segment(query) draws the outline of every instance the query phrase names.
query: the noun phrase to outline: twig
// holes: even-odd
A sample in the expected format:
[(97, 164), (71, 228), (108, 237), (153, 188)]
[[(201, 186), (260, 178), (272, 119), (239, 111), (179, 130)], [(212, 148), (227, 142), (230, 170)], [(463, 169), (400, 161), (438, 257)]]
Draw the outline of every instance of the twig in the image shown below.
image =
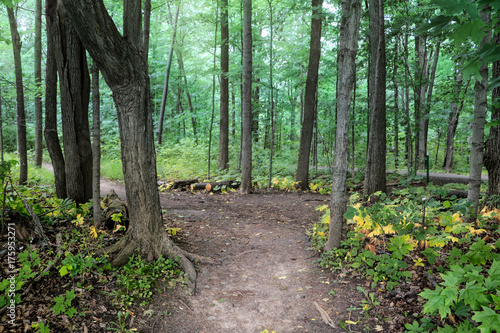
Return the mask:
[(324, 323), (332, 327), (332, 328), (336, 328), (336, 326), (334, 322), (330, 317), (327, 312), (320, 307), (317, 302), (314, 302), (315, 305), (321, 315), (321, 317)]

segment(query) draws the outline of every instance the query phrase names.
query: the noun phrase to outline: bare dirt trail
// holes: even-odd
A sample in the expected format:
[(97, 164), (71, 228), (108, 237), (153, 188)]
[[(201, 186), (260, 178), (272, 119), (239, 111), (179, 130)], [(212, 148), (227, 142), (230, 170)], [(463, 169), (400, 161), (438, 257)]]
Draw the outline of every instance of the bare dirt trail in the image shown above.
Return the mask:
[[(305, 229), (320, 218), (320, 213), (315, 210), (318, 205), (326, 204), (329, 197), (316, 194), (286, 193), (260, 193), (243, 196), (236, 193), (211, 195), (206, 193), (167, 192), (159, 194), (165, 212), (166, 224), (170, 227), (180, 228), (180, 246), (187, 251), (221, 260), (222, 265), (197, 265), (199, 272), (196, 292), (191, 296), (178, 289), (175, 293), (168, 291), (158, 297), (148, 310), (152, 309), (153, 316), (138, 329), (142, 332), (205, 333), (259, 333), (266, 330), (278, 333), (305, 332), (344, 332), (338, 325), (334, 328), (325, 324), (315, 303), (319, 305), (337, 325), (340, 320), (353, 319), (346, 309), (350, 306), (358, 306), (362, 298), (353, 281), (347, 280), (333, 281), (331, 273), (324, 272), (313, 262), (318, 258), (308, 249), (310, 245)], [(103, 196), (113, 188), (119, 196), (125, 199), (124, 186), (104, 180), (101, 186)]]

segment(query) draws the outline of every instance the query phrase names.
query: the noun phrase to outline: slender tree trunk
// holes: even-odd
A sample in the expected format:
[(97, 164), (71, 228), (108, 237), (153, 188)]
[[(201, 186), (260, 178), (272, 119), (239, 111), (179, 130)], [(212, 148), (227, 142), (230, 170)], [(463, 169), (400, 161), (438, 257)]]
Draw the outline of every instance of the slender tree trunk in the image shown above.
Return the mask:
[(369, 9), (370, 13), (370, 37), (371, 55), (373, 67), (372, 74), (371, 92), (370, 130), (367, 152), (364, 187), (364, 196), (368, 196), (378, 191), (386, 192), (386, 164), (385, 160), (386, 156), (386, 69), (385, 46), (384, 10), (382, 0), (371, 0)]
[(36, 0), (35, 21), (35, 39), (34, 58), (35, 56), (34, 64), (35, 86), (36, 87), (35, 98), (35, 152), (34, 163), (36, 167), (41, 167), (43, 156), (43, 119), (42, 112), (43, 114), (42, 105), (42, 75), (41, 62), (42, 52), (41, 48), (42, 30), (41, 26), (42, 16), (42, 0)]
[(330, 221), (329, 237), (325, 247), (325, 251), (331, 250), (340, 246), (341, 240), (345, 237), (346, 225), (344, 215), (347, 209), (347, 205), (348, 199), (346, 189), (346, 183), (348, 164), (348, 138), (349, 116), (352, 93), (355, 82), (356, 75), (355, 70), (355, 63), (358, 45), (358, 40), (361, 12), (361, 4), (360, 0), (342, 0), (342, 17), (340, 29), (339, 54), (337, 59), (338, 65), (339, 89), (337, 95), (337, 126), (335, 144), (335, 151), (333, 165), (333, 181), (330, 208)]
[[(484, 128), (486, 119), (487, 99), (488, 73), (488, 63), (484, 63), (480, 68), (481, 81), (477, 80), (474, 88), (475, 92), (474, 115), (473, 126), (472, 130), (471, 155), (469, 183), (467, 200), (473, 203), (471, 220), (475, 222), (479, 203), (480, 190), (482, 171), (484, 147)], [(488, 25), (491, 21), (491, 17), (487, 8), (483, 8), (481, 12), (481, 18)], [(481, 46), (490, 43), (491, 37), (491, 29), (482, 39)]]
[(180, 7), (179, 3), (176, 9), (175, 17), (172, 28), (173, 28), (173, 34), (171, 42), (165, 75), (164, 85), (161, 104), (160, 108), (160, 112), (157, 131), (157, 143), (160, 147), (162, 142), (163, 128), (163, 123), (168, 92), (171, 65), (176, 37), (177, 23)]
[(252, 0), (243, 0), (243, 60), (242, 105), (242, 136), (241, 140), (242, 148), (242, 171), (240, 192), (243, 194), (249, 194), (252, 187)]
[(16, 110), (17, 132), (17, 149), (20, 165), (19, 184), (23, 185), (27, 183), (28, 171), (27, 148), (26, 122), (24, 98), (23, 79), (21, 56), (21, 42), (17, 27), (17, 23), (13, 8), (7, 7), (7, 11), (9, 20), (13, 51), (16, 83)]
[(218, 168), (222, 170), (227, 170), (229, 161), (229, 81), (228, 77), (229, 67), (229, 44), (228, 5), (228, 0), (221, 0), (221, 18), (220, 22), (221, 26), (221, 49), (220, 64), (221, 68), (220, 87), (220, 111), (219, 134), (219, 143)]
[(54, 31), (54, 19), (56, 16), (56, 7), (50, 1), (46, 1), (47, 49), (45, 85), (45, 128), (44, 132), (45, 140), (50, 157), (54, 172), (56, 194), (58, 198), (67, 198), (66, 182), (65, 163), (64, 157), (59, 139), (57, 124), (57, 68), (54, 50), (54, 39), (52, 35)]
[(270, 146), (269, 169), (268, 188), (271, 188), (272, 176), (273, 165), (274, 145), (275, 130), (274, 117), (274, 100), (273, 77), (273, 13), (272, 0), (268, 0), (269, 7), (270, 13), (270, 43), (269, 50), (270, 62), (269, 67), (270, 93), (270, 125), (271, 129), (270, 134)]
[[(116, 266), (125, 264), (137, 249), (145, 260), (152, 260), (163, 254), (172, 255), (179, 258), (188, 278), (190, 287), (194, 289), (197, 273), (192, 264), (187, 258), (184, 252), (171, 242), (164, 230), (156, 176), (156, 159), (154, 145), (154, 135), (150, 93), (149, 75), (144, 57), (138, 52), (139, 47), (131, 43), (121, 36), (101, 0), (88, 1), (72, 0), (62, 0), (67, 10), (68, 15), (86, 48), (101, 70), (103, 76), (113, 93), (113, 97), (117, 110), (121, 144), (122, 163), (130, 216), (130, 225), (127, 235), (109, 249), (109, 254), (115, 255), (111, 263)], [(124, 20), (124, 25), (131, 23)], [(131, 70), (124, 71), (123, 67)], [(140, 35), (141, 31), (134, 32)]]
[(315, 103), (318, 79), (318, 74), (321, 51), (322, 11), (322, 6), (323, 0), (312, 0), (312, 6), (313, 10), (311, 22), (311, 32), (309, 60), (306, 83), (304, 102), (303, 123), (302, 122), (298, 161), (296, 179), (301, 190), (306, 190), (309, 188), (309, 165), (311, 145), (314, 125), (314, 119)]
[[(491, 208), (500, 206), (500, 105), (500, 87), (493, 88), (492, 97), (493, 112), (492, 114), (491, 121), (497, 125), (490, 127), (489, 136), (485, 144), (484, 164), (488, 172), (488, 188), (485, 203)], [(500, 61), (493, 62), (492, 73), (492, 80), (500, 78)], [(500, 45), (500, 32), (495, 34), (494, 41), (497, 46)], [(497, 29), (499, 27), (497, 23)]]
[(193, 106), (191, 96), (189, 92), (188, 86), (187, 77), (184, 66), (181, 48), (180, 46), (176, 49), (176, 53), (178, 65), (178, 70), (180, 71), (182, 78), (184, 82), (184, 89), (188, 102), (188, 107), (189, 107), (191, 123), (193, 131), (193, 135), (195, 140), (195, 144), (198, 144), (197, 128), (196, 117), (196, 113)]
[(213, 127), (215, 115), (215, 97), (216, 75), (215, 75), (217, 67), (216, 65), (217, 47), (218, 18), (219, 8), (219, 4), (218, 0), (216, 0), (215, 26), (214, 39), (213, 67), (212, 84), (212, 102), (211, 115), (209, 129), (208, 155), (207, 170), (207, 178), (210, 178), (211, 162), (211, 153), (212, 137)]
[(92, 178), (93, 198), (92, 196), (93, 204), (93, 211), (94, 223), (98, 228), (102, 225), (100, 201), (100, 180), (101, 152), (100, 143), (101, 139), (100, 124), (100, 101), (99, 78), (99, 70), (95, 62), (93, 62), (92, 67), (92, 103), (93, 117), (92, 115), (93, 123), (93, 141), (92, 145), (93, 159), (93, 173)]
[(399, 111), (400, 113), (398, 100), (399, 98), (399, 89), (397, 79), (397, 71), (398, 67), (397, 65), (397, 61), (399, 54), (398, 50), (400, 46), (396, 43), (395, 49), (395, 53), (393, 67), (393, 73), (394, 95), (394, 150), (395, 170), (398, 170), (399, 166)]

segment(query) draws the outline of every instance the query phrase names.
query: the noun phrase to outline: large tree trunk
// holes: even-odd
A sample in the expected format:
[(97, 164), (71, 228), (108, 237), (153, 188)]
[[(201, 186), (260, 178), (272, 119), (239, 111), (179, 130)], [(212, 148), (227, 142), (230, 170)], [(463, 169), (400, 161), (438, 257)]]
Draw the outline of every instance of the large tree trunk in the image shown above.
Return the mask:
[[(476, 220), (476, 216), (479, 203), (480, 189), (483, 163), (484, 143), (484, 129), (486, 117), (487, 101), (488, 71), (488, 62), (481, 65), (479, 72), (481, 76), (481, 80), (476, 80), (475, 87), (474, 119), (473, 121), (471, 149), (471, 158), (469, 178), (469, 183), (467, 200), (473, 203), (471, 214), (472, 221)], [(488, 25), (491, 21), (491, 17), (488, 9), (482, 9), (481, 14), (482, 20)], [(482, 38), (481, 45), (489, 44), (491, 38), (491, 30)]]
[[(492, 99), (492, 104), (494, 108), (491, 120), (492, 122), (496, 122), (496, 126), (490, 127), (489, 137), (488, 138), (485, 145), (484, 164), (488, 172), (488, 189), (486, 195), (487, 197), (485, 201), (490, 208), (497, 207), (500, 205), (500, 122), (500, 87), (493, 88)], [(493, 80), (500, 78), (500, 61), (493, 62), (492, 75)], [(494, 41), (496, 45), (500, 45), (500, 32), (495, 35)]]
[(303, 121), (301, 129), (300, 143), (297, 170), (296, 179), (300, 188), (306, 191), (309, 187), (309, 162), (315, 115), (315, 104), (318, 78), (318, 74), (321, 51), (322, 11), (322, 6), (323, 0), (312, 0), (312, 9), (310, 49), (308, 70), (307, 74), (305, 92), (303, 117)]
[(17, 28), (17, 23), (13, 8), (7, 7), (13, 49), (16, 84), (16, 106), (17, 136), (17, 148), (20, 165), (19, 184), (22, 185), (26, 184), (28, 175), (27, 147), (26, 126), (25, 106), (24, 99), (23, 79), (21, 57), (21, 43), (19, 34)]
[(330, 208), (330, 221), (329, 237), (325, 247), (326, 251), (339, 247), (345, 231), (345, 220), (344, 215), (347, 209), (347, 205), (348, 199), (346, 191), (346, 183), (348, 164), (348, 136), (349, 116), (352, 93), (354, 87), (356, 75), (355, 70), (355, 63), (358, 46), (358, 40), (361, 12), (361, 0), (342, 0), (342, 19), (340, 29), (340, 35), (338, 61), (338, 71), (339, 87), (337, 95), (337, 125), (333, 166), (333, 181)]
[(90, 139), (90, 129), (88, 117), (88, 113), (90, 90), (90, 78), (87, 65), (86, 53), (73, 25), (67, 20), (64, 7), (58, 5), (55, 22), (51, 25), (53, 29), (54, 46), (60, 86), (63, 140), (66, 174), (67, 197), (78, 203), (84, 203), (92, 198), (92, 151)]
[(45, 127), (44, 134), (47, 147), (51, 160), (54, 172), (56, 194), (58, 198), (67, 198), (66, 184), (65, 162), (59, 139), (57, 125), (57, 68), (54, 50), (54, 45), (52, 35), (56, 7), (49, 0), (46, 3), (47, 47), (46, 69), (45, 84)]
[(43, 138), (42, 95), (42, 75), (41, 62), (42, 52), (41, 48), (42, 30), (41, 26), (42, 16), (42, 0), (36, 0), (35, 21), (35, 30), (34, 71), (36, 92), (35, 93), (35, 150), (34, 163), (36, 167), (41, 167), (43, 156)]
[(386, 192), (386, 164), (385, 160), (386, 156), (386, 69), (384, 16), (384, 12), (382, 0), (371, 0), (369, 5), (370, 21), (370, 41), (372, 65), (370, 89), (370, 129), (367, 152), (364, 187), (364, 195), (368, 196), (378, 191)]
[(243, 5), (243, 73), (242, 96), (242, 136), (241, 140), (242, 152), (242, 172), (240, 193), (245, 194), (250, 193), (252, 186), (252, 114), (252, 24), (252, 0), (244, 0)]
[[(151, 260), (165, 254), (180, 258), (183, 267), (189, 278), (192, 288), (196, 279), (196, 270), (180, 249), (171, 242), (164, 230), (157, 184), (152, 112), (150, 98), (150, 86), (146, 63), (137, 46), (121, 36), (101, 0), (88, 1), (72, 0), (63, 0), (68, 16), (75, 27), (84, 45), (100, 69), (105, 80), (113, 92), (113, 97), (117, 110), (121, 144), (122, 162), (127, 199), (129, 198), (130, 225), (126, 236), (110, 249), (111, 254), (119, 253), (112, 260), (113, 265), (121, 265), (127, 262), (134, 251), (139, 250), (143, 258)], [(140, 30), (133, 32), (140, 35)], [(124, 25), (131, 23), (125, 20)], [(128, 30), (130, 34), (134, 30)]]
[(220, 111), (219, 134), (218, 168), (222, 170), (228, 169), (229, 157), (229, 152), (228, 148), (229, 144), (229, 81), (228, 77), (229, 65), (229, 37), (228, 14), (228, 0), (222, 0), (221, 3), (221, 57), (220, 62), (221, 66), (220, 89)]

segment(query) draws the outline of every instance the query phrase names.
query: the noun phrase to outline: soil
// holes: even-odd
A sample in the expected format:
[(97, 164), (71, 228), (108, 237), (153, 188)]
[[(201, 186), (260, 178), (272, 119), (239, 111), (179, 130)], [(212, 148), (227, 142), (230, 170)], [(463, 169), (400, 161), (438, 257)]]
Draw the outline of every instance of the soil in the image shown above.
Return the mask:
[[(176, 191), (160, 192), (166, 226), (180, 229), (175, 238), (183, 249), (204, 256), (219, 260), (221, 265), (197, 264), (198, 278), (196, 291), (191, 294), (181, 289), (166, 292), (156, 297), (151, 305), (135, 310), (134, 328), (141, 332), (210, 333), (247, 333), (268, 331), (277, 333), (300, 332), (346, 332), (338, 326), (340, 320), (358, 321), (358, 314), (347, 308), (359, 307), (364, 296), (355, 289), (357, 285), (365, 286), (365, 281), (343, 278), (324, 271), (315, 262), (317, 256), (311, 249), (306, 231), (321, 215), (315, 208), (328, 203), (329, 196), (307, 193), (260, 192), (244, 196), (236, 192), (224, 194), (195, 193)], [(113, 188), (121, 198), (125, 198), (124, 186), (106, 181), (101, 184), (103, 196)], [(352, 325), (351, 332), (363, 332), (363, 326), (356, 327)], [(330, 318), (332, 325), (325, 323)], [(382, 323), (377, 328), (382, 330)]]

